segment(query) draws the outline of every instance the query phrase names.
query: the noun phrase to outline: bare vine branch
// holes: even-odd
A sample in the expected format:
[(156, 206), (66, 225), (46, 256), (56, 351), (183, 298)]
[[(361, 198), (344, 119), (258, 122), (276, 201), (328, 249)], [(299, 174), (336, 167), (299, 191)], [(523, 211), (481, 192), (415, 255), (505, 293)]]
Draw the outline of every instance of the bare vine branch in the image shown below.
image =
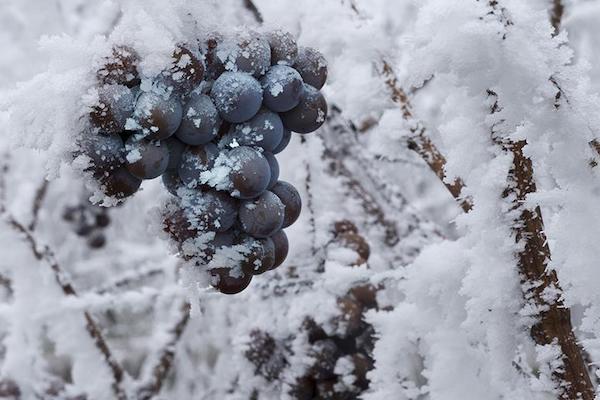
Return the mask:
[(48, 180), (44, 179), (37, 189), (34, 199), (32, 207), (32, 219), (28, 227), (29, 231), (34, 231), (37, 225), (39, 218), (39, 212), (42, 206), (48, 190), (49, 182)]
[(175, 356), (176, 347), (180, 340), (190, 319), (190, 304), (186, 301), (180, 309), (181, 313), (174, 326), (169, 332), (170, 338), (160, 351), (160, 355), (156, 364), (152, 369), (152, 375), (150, 381), (142, 387), (138, 393), (138, 399), (143, 400), (150, 400), (159, 394), (165, 380), (172, 367)]
[(550, 17), (551, 23), (555, 30), (554, 35), (556, 35), (559, 33), (563, 15), (564, 13), (564, 5), (562, 4), (562, 0), (552, 0), (552, 8), (550, 13)]
[[(6, 163), (2, 168), (2, 173), (0, 173), (0, 215), (11, 228), (17, 232), (28, 245), (33, 255), (38, 261), (46, 263), (50, 267), (54, 274), (55, 279), (65, 295), (70, 296), (77, 296), (77, 292), (66, 276), (55, 257), (54, 252), (46, 245), (40, 246), (30, 230), (18, 221), (8, 211), (5, 204), (6, 193), (5, 174), (9, 169)], [(126, 399), (126, 395), (121, 386), (124, 376), (124, 371), (112, 354), (104, 338), (98, 325), (90, 313), (86, 311), (84, 315), (86, 322), (86, 329), (110, 370), (113, 378), (112, 388), (116, 398), (120, 400)]]
[(451, 183), (446, 181), (446, 170), (445, 172), (446, 159), (433, 142), (428, 136), (424, 124), (414, 118), (412, 107), (407, 95), (402, 88), (398, 86), (398, 80), (390, 64), (384, 60), (383, 62), (382, 73), (385, 78), (385, 83), (391, 91), (391, 97), (394, 102), (398, 104), (402, 112), (404, 119), (413, 123), (411, 130), (412, 135), (408, 138), (408, 147), (419, 155), (427, 164), (443, 183), (451, 194), (458, 202), (463, 211), (468, 213), (472, 208), (472, 200), (467, 198), (462, 198), (462, 192), (465, 186), (464, 182), (461, 178), (457, 178)]
[[(524, 155), (523, 149), (527, 144), (525, 140), (517, 142), (497, 137), (496, 132), (492, 131), (494, 141), (505, 151), (513, 155), (513, 164), (508, 177), (508, 184), (502, 196), (509, 202), (511, 210), (518, 215), (512, 227), (516, 242), (523, 248), (517, 254), (519, 269), (525, 289), (525, 299), (533, 303), (536, 309), (540, 310), (538, 319), (531, 329), (531, 336), (536, 344), (543, 346), (557, 343), (561, 350), (564, 367), (553, 371), (554, 376), (564, 394), (563, 398), (589, 400), (594, 399), (594, 389), (590, 379), (587, 365), (576, 339), (571, 322), (570, 311), (559, 294), (562, 292), (556, 271), (548, 266), (551, 259), (551, 254), (544, 228), (543, 217), (539, 206), (531, 209), (526, 206), (527, 197), (537, 191), (532, 160)], [(489, 89), (487, 93), (497, 99), (491, 109), (492, 113), (499, 112), (498, 95)], [(556, 293), (555, 297), (550, 301), (548, 293)]]

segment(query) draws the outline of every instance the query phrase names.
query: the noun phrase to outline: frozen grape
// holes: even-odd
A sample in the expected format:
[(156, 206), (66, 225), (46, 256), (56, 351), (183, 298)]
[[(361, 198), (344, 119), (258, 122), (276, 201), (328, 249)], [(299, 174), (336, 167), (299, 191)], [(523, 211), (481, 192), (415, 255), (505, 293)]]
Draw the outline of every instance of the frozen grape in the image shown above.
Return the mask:
[(79, 142), (79, 148), (78, 153), (83, 155), (89, 158), (89, 165), (88, 169), (98, 178), (109, 174), (119, 168), (124, 162), (124, 145), (122, 140), (119, 135), (113, 134), (104, 134), (92, 131), (85, 131)]
[(204, 75), (204, 64), (187, 48), (182, 46), (178, 46), (173, 53), (171, 66), (160, 74), (163, 80), (163, 84), (172, 89), (179, 95), (184, 95), (189, 93), (197, 87), (201, 82)]
[(257, 78), (263, 75), (271, 65), (271, 49), (269, 43), (263, 36), (256, 32), (250, 31), (240, 33), (233, 38), (227, 40), (221, 45), (217, 51), (217, 55), (227, 71), (244, 72), (252, 75)]
[(284, 128), (283, 132), (282, 139), (275, 149), (273, 150), (273, 154), (277, 154), (283, 151), (288, 145), (291, 139), (291, 132), (288, 128)]
[(102, 189), (105, 194), (110, 197), (114, 197), (118, 199), (122, 199), (130, 196), (136, 193), (140, 186), (142, 181), (130, 173), (126, 167), (121, 167), (102, 179), (101, 181), (102, 185)]
[(275, 112), (285, 112), (291, 110), (299, 104), (304, 86), (302, 78), (296, 70), (288, 66), (282, 65), (274, 65), (261, 80), (261, 84), (263, 89), (263, 99), (265, 106)]
[(270, 166), (271, 178), (268, 185), (267, 189), (270, 189), (275, 186), (275, 185), (278, 181), (280, 169), (279, 168), (279, 164), (276, 158), (272, 153), (268, 152), (264, 152), (263, 154), (264, 156), (267, 160)]
[(257, 197), (267, 189), (270, 179), (270, 167), (268, 162), (264, 156), (258, 151), (246, 146), (241, 146), (231, 150), (228, 155), (231, 166), (229, 177), (232, 187), (232, 196), (242, 199), (248, 199)]
[(177, 195), (180, 188), (184, 186), (182, 181), (179, 176), (178, 169), (168, 169), (161, 175), (162, 182), (165, 187), (169, 193), (173, 195)]
[(132, 91), (125, 86), (119, 85), (106, 85), (98, 89), (98, 103), (92, 107), (90, 114), (90, 119), (93, 125), (99, 128), (104, 132), (117, 134), (121, 132), (125, 129), (126, 122), (132, 115), (134, 107), (134, 96)]
[(281, 201), (284, 206), (284, 212), (285, 214), (282, 228), (286, 228), (293, 224), (296, 221), (300, 214), (302, 206), (301, 198), (294, 186), (287, 182), (283, 181), (279, 181), (270, 191), (276, 195)]
[(153, 92), (142, 92), (137, 100), (134, 113), (134, 120), (137, 125), (128, 127), (134, 129), (139, 128), (147, 139), (154, 140), (163, 140), (173, 135), (180, 125), (182, 117), (182, 107), (180, 103), (174, 96), (166, 97)]
[(214, 83), (211, 90), (211, 97), (222, 118), (228, 122), (237, 123), (246, 121), (253, 117), (260, 109), (262, 102), (262, 89), (260, 83), (250, 75), (244, 73), (234, 72), (224, 72)]
[(201, 185), (201, 174), (211, 169), (214, 165), (214, 161), (218, 157), (219, 153), (217, 146), (212, 143), (208, 143), (207, 145), (201, 146), (188, 147), (182, 154), (181, 161), (179, 168), (179, 175), (184, 184), (189, 187), (195, 187)]
[(283, 136), (283, 124), (279, 115), (263, 108), (258, 114), (248, 121), (234, 126), (231, 132), (223, 138), (223, 142), (227, 145), (259, 146), (268, 151), (275, 149), (280, 142)]
[(300, 102), (296, 107), (289, 111), (281, 114), (282, 120), (286, 128), (298, 133), (309, 133), (318, 129), (326, 120), (328, 110), (326, 101), (322, 94), (316, 89), (309, 85), (304, 85), (304, 89)]
[(244, 243), (250, 249), (250, 253), (248, 254), (243, 262), (243, 268), (251, 270), (254, 275), (260, 275), (272, 269), (275, 261), (275, 247), (273, 241), (269, 238), (258, 239), (254, 238), (249, 238)]
[(140, 179), (153, 179), (159, 176), (166, 171), (169, 163), (169, 151), (167, 146), (159, 142), (154, 142), (146, 140), (137, 140), (133, 137), (127, 141), (125, 148), (126, 152), (127, 168), (133, 175)]
[(278, 232), (271, 236), (271, 239), (274, 245), (274, 263), (272, 269), (279, 267), (285, 260), (288, 254), (289, 248), (289, 244), (287, 236), (283, 230), (278, 231)]
[(175, 134), (182, 142), (191, 145), (202, 145), (207, 143), (214, 139), (217, 135), (221, 124), (221, 120), (218, 112), (211, 99), (207, 95), (201, 94), (193, 94), (183, 109), (183, 115), (180, 127)]
[(163, 214), (163, 231), (167, 233), (172, 239), (180, 245), (189, 239), (196, 237), (198, 234), (198, 229), (192, 225), (183, 209), (180, 208), (176, 201), (172, 201), (167, 207), (167, 208)]
[(196, 228), (201, 231), (211, 231), (222, 232), (226, 231), (232, 227), (236, 221), (238, 206), (236, 200), (225, 193), (214, 190), (205, 191), (189, 190), (184, 195), (182, 199), (182, 203), (189, 221)]
[(280, 30), (275, 30), (265, 34), (271, 48), (271, 64), (275, 65), (279, 64), (291, 66), (294, 64), (298, 55), (298, 48), (297, 43), (294, 37), (291, 33)]
[(95, 232), (90, 236), (88, 237), (87, 242), (89, 247), (93, 249), (99, 249), (105, 246), (106, 242), (106, 238), (104, 234), (100, 232)]
[(285, 208), (281, 200), (273, 193), (267, 191), (255, 200), (247, 200), (241, 206), (239, 212), (239, 217), (243, 231), (257, 238), (265, 238), (271, 236), (281, 228), (284, 222)]
[(169, 170), (178, 170), (181, 161), (182, 155), (186, 148), (185, 144), (175, 137), (170, 137), (164, 141), (160, 142), (166, 146), (169, 152), (169, 162), (167, 168)]
[(124, 85), (131, 88), (140, 84), (139, 75), (137, 69), (137, 65), (139, 58), (137, 54), (132, 48), (125, 46), (118, 46), (113, 48), (112, 55), (106, 58), (103, 66), (98, 70), (97, 75), (98, 81), (102, 84), (113, 84)]
[(248, 287), (252, 279), (252, 274), (250, 273), (239, 272), (239, 276), (235, 273), (239, 271), (234, 271), (230, 268), (221, 267), (211, 269), (210, 272), (212, 279), (211, 285), (221, 293), (231, 295), (239, 293)]
[(327, 62), (321, 53), (316, 49), (308, 47), (300, 47), (298, 50), (298, 55), (294, 67), (301, 75), (305, 83), (317, 89), (321, 89), (324, 85), (328, 76)]

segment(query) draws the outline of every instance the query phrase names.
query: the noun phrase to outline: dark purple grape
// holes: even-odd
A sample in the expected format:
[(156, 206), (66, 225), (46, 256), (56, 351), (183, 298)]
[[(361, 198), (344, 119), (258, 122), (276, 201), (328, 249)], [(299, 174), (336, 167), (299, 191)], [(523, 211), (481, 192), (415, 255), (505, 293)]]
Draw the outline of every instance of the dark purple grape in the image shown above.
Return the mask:
[(153, 179), (159, 176), (166, 171), (169, 163), (169, 154), (168, 147), (160, 142), (156, 142), (145, 140), (136, 140), (132, 136), (125, 145), (127, 166), (130, 173), (140, 179)]
[(202, 81), (204, 74), (204, 66), (202, 61), (186, 47), (178, 46), (174, 51), (172, 57), (172, 64), (168, 69), (162, 72), (159, 79), (162, 79), (162, 84), (180, 95), (184, 95), (189, 93), (197, 87)]
[(187, 146), (177, 138), (173, 136), (161, 142), (162, 144), (166, 146), (169, 152), (169, 162), (166, 170), (173, 170), (177, 171), (181, 162), (182, 155), (185, 150)]
[(189, 239), (196, 237), (199, 234), (198, 229), (191, 224), (184, 210), (180, 206), (179, 201), (174, 200), (170, 203), (169, 203), (163, 213), (163, 231), (167, 233), (172, 239), (180, 245)]
[(183, 142), (190, 145), (202, 145), (207, 143), (214, 139), (218, 134), (221, 124), (221, 120), (217, 110), (209, 96), (202, 94), (197, 94), (193, 93), (183, 110), (183, 115), (181, 124), (175, 135)]
[(217, 55), (224, 66), (226, 70), (234, 72), (244, 72), (252, 75), (257, 78), (263, 75), (271, 65), (271, 50), (268, 42), (263, 36), (256, 32), (250, 31), (240, 33), (234, 37), (226, 40), (217, 52)]
[(253, 118), (246, 122), (234, 126), (229, 134), (223, 138), (222, 143), (233, 147), (238, 146), (252, 146), (261, 147), (268, 151), (275, 149), (280, 142), (283, 136), (283, 124), (279, 115), (266, 109), (261, 109)]
[(252, 274), (234, 270), (230, 268), (221, 267), (212, 269), (209, 271), (211, 275), (211, 285), (221, 293), (231, 295), (239, 293), (248, 287), (252, 279)]
[(97, 227), (104, 228), (108, 227), (111, 221), (111, 219), (106, 210), (103, 207), (95, 217), (95, 223)]
[(244, 271), (257, 275), (263, 274), (272, 268), (275, 261), (275, 247), (272, 240), (270, 238), (258, 239), (251, 236), (243, 235), (238, 243), (246, 249), (243, 251), (244, 258), (241, 263), (241, 266)]
[(279, 267), (285, 260), (288, 254), (289, 250), (289, 244), (287, 236), (283, 230), (279, 231), (270, 237), (273, 242), (274, 246), (274, 263), (272, 269)]
[(298, 192), (290, 183), (283, 181), (279, 181), (270, 191), (276, 195), (281, 201), (284, 206), (284, 212), (285, 214), (282, 228), (286, 228), (293, 224), (298, 218), (300, 214), (302, 206), (301, 198)]
[(276, 158), (272, 153), (268, 152), (264, 152), (263, 154), (264, 156), (267, 160), (270, 166), (271, 178), (268, 186), (267, 189), (269, 189), (273, 188), (278, 181), (280, 171), (278, 162)]
[(255, 200), (248, 200), (242, 203), (239, 212), (239, 217), (243, 231), (257, 238), (265, 238), (271, 236), (281, 228), (284, 222), (285, 208), (282, 202), (274, 193), (267, 191)]
[(180, 103), (174, 96), (168, 97), (152, 92), (144, 92), (139, 95), (136, 104), (134, 114), (134, 118), (135, 124), (129, 125), (128, 129), (139, 129), (143, 133), (144, 137), (150, 140), (163, 140), (173, 135), (180, 125), (182, 117), (182, 107)]
[(274, 154), (278, 154), (284, 150), (288, 145), (291, 139), (291, 132), (288, 128), (284, 128), (281, 142), (278, 145), (273, 151), (272, 153)]
[(248, 74), (236, 72), (224, 72), (214, 83), (211, 90), (211, 97), (221, 117), (228, 122), (237, 123), (246, 121), (253, 117), (260, 109), (262, 102), (262, 89), (258, 81)]
[(105, 194), (110, 197), (114, 197), (118, 199), (122, 199), (130, 196), (136, 193), (140, 186), (142, 181), (130, 173), (126, 167), (121, 167), (102, 179), (101, 181), (102, 185), (102, 189)]
[(231, 183), (231, 195), (241, 199), (248, 199), (257, 197), (266, 190), (270, 180), (270, 167), (268, 162), (264, 156), (258, 151), (246, 146), (241, 146), (231, 150), (228, 155), (229, 159), (228, 162), (230, 166), (229, 179)]
[(195, 187), (202, 184), (201, 174), (210, 170), (214, 165), (214, 160), (218, 157), (219, 153), (217, 146), (212, 143), (208, 143), (207, 145), (201, 146), (188, 147), (182, 154), (181, 161), (179, 168), (179, 175), (184, 184), (189, 187)]
[(271, 64), (274, 65), (278, 64), (292, 66), (295, 62), (298, 55), (298, 48), (297, 43), (294, 37), (291, 33), (276, 29), (265, 34), (271, 48)]
[(93, 249), (99, 249), (105, 246), (106, 242), (106, 238), (104, 234), (100, 232), (94, 232), (87, 240), (88, 246)]
[(97, 75), (98, 81), (102, 84), (113, 84), (124, 85), (131, 88), (140, 84), (139, 75), (137, 69), (137, 65), (139, 58), (137, 54), (132, 48), (125, 46), (118, 46), (113, 48), (112, 55), (106, 58), (103, 66), (98, 70)]
[(180, 177), (177, 169), (167, 169), (162, 175), (161, 177), (163, 184), (169, 193), (176, 196), (180, 188), (185, 187)]
[(299, 47), (298, 54), (294, 67), (301, 75), (305, 83), (317, 89), (321, 89), (324, 85), (328, 76), (327, 62), (321, 53), (316, 49), (308, 47)]
[(121, 167), (124, 162), (124, 145), (122, 140), (119, 135), (113, 134), (104, 134), (87, 130), (79, 140), (79, 149), (77, 153), (85, 156), (89, 158), (89, 165), (87, 170), (91, 171), (96, 178), (100, 178), (107, 175)]
[(285, 112), (290, 110), (298, 105), (303, 91), (304, 85), (302, 78), (298, 72), (293, 68), (283, 65), (274, 65), (261, 80), (261, 84), (263, 89), (263, 99), (265, 106), (275, 112)]
[(185, 210), (186, 215), (192, 226), (200, 231), (209, 231), (224, 232), (230, 229), (235, 223), (237, 216), (238, 205), (236, 200), (232, 198), (226, 193), (213, 190), (205, 191), (189, 190), (182, 194), (182, 205)]
[(92, 108), (90, 114), (90, 119), (93, 125), (102, 131), (108, 133), (117, 134), (124, 131), (127, 119), (131, 117), (133, 112), (135, 99), (132, 90), (123, 85), (106, 85), (98, 89), (98, 102)]
[(260, 239), (252, 238), (248, 238), (242, 243), (250, 249), (248, 255), (247, 253), (244, 260), (242, 263), (242, 268), (249, 270), (255, 275), (260, 275), (272, 269), (275, 261), (275, 247), (273, 241), (269, 238)]
[(77, 225), (75, 227), (74, 232), (75, 232), (77, 236), (84, 237), (90, 235), (93, 231), (95, 227), (94, 226), (89, 224), (84, 221), (78, 221)]
[(224, 232), (216, 232), (214, 238), (209, 241), (206, 245), (206, 249), (203, 249), (206, 259), (207, 263), (211, 261), (212, 258), (219, 250), (224, 248), (227, 249), (235, 245), (236, 241), (236, 235), (233, 230), (229, 230)]
[(296, 107), (289, 111), (281, 114), (282, 120), (286, 128), (298, 133), (309, 133), (318, 129), (326, 120), (328, 109), (326, 100), (318, 90), (309, 85), (304, 85), (304, 90), (300, 102)]

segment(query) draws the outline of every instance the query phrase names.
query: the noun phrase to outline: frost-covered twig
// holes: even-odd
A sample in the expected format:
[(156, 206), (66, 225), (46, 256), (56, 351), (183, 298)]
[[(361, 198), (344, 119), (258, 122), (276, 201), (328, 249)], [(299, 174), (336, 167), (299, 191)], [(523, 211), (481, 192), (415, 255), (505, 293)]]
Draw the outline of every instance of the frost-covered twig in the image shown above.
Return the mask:
[[(504, 151), (513, 154), (513, 164), (508, 176), (508, 185), (503, 194), (505, 199), (510, 202), (510, 209), (518, 216), (512, 227), (516, 242), (523, 247), (517, 255), (519, 268), (526, 290), (525, 297), (535, 305), (536, 309), (540, 310), (538, 319), (531, 329), (531, 336), (537, 344), (542, 346), (559, 344), (562, 354), (563, 367), (552, 372), (565, 392), (562, 398), (590, 400), (594, 399), (594, 389), (589, 376), (588, 368), (574, 333), (570, 317), (570, 311), (560, 296), (562, 290), (555, 270), (549, 268), (548, 264), (551, 259), (550, 250), (544, 230), (544, 225), (540, 206), (530, 209), (526, 204), (528, 196), (537, 191), (532, 161), (524, 155), (523, 149), (527, 145), (526, 141), (514, 142), (510, 140), (496, 137), (495, 141)], [(492, 107), (492, 112), (497, 112), (499, 108), (497, 102)], [(489, 89), (488, 94), (497, 98), (497, 94)]]
[(96, 288), (96, 293), (103, 294), (114, 291), (123, 287), (127, 287), (153, 277), (158, 276), (164, 274), (164, 270), (160, 269), (150, 269), (148, 270), (139, 271), (132, 275), (123, 277), (116, 280), (97, 289)]
[(48, 190), (49, 182), (48, 180), (44, 179), (37, 189), (35, 195), (33, 202), (32, 209), (32, 219), (28, 227), (29, 231), (34, 231), (37, 225), (39, 218), (39, 212), (42, 206)]
[(175, 355), (176, 347), (181, 338), (190, 319), (190, 304), (186, 302), (182, 306), (180, 316), (177, 320), (174, 326), (169, 333), (171, 337), (165, 344), (160, 351), (157, 363), (152, 369), (152, 375), (149, 382), (142, 387), (138, 394), (138, 399), (143, 400), (149, 400), (158, 395), (167, 376), (172, 366)]
[(414, 118), (411, 105), (407, 95), (402, 88), (398, 86), (397, 78), (390, 64), (384, 60), (382, 64), (382, 73), (385, 79), (385, 82), (391, 91), (391, 97), (393, 101), (399, 105), (406, 120), (413, 122), (413, 126), (411, 130), (412, 135), (408, 138), (408, 147), (419, 155), (427, 164), (443, 183), (465, 212), (469, 212), (472, 208), (472, 204), (470, 199), (462, 197), (462, 191), (465, 185), (461, 178), (457, 178), (451, 183), (447, 182), (445, 169), (446, 159), (433, 142), (428, 136), (424, 124)]
[[(17, 232), (29, 246), (34, 257), (41, 262), (45, 262), (53, 271), (56, 281), (61, 288), (64, 294), (68, 296), (77, 296), (76, 291), (61, 268), (56, 259), (53, 251), (47, 246), (40, 246), (30, 230), (18, 221), (8, 211), (4, 200), (6, 191), (5, 180), (5, 173), (9, 170), (6, 163), (2, 168), (2, 173), (0, 173), (0, 215), (7, 225)], [(113, 383), (112, 388), (115, 394), (116, 398), (125, 400), (126, 396), (121, 386), (124, 375), (123, 370), (112, 354), (104, 338), (98, 325), (89, 312), (84, 312), (84, 316), (86, 321), (86, 329), (93, 341), (95, 345), (102, 355), (113, 376)]]
[[(316, 235), (317, 235), (316, 230), (315, 213), (313, 205), (313, 197), (311, 185), (312, 183), (312, 177), (310, 163), (306, 161), (304, 162), (305, 168), (305, 175), (304, 184), (307, 195), (307, 207), (309, 214), (309, 223), (311, 227), (312, 239), (311, 243), (312, 253), (313, 257), (317, 254), (318, 250)], [(302, 136), (300, 139), (302, 144), (306, 146), (306, 139)]]

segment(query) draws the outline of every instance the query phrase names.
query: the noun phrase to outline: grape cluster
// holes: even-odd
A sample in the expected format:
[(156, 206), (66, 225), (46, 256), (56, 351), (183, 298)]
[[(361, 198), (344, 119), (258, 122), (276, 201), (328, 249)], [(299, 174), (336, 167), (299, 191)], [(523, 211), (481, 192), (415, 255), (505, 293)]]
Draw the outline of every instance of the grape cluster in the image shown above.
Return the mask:
[[(305, 358), (292, 353), (294, 338), (276, 339), (268, 332), (260, 330), (252, 330), (245, 356), (255, 367), (255, 373), (270, 381), (280, 380), (283, 372), (286, 368), (297, 369), (291, 364), (300, 359), (310, 360), (305, 373), (292, 385), (290, 395), (295, 400), (349, 400), (358, 398), (370, 385), (366, 374), (374, 368), (373, 353), (375, 339), (373, 327), (364, 320), (364, 313), (369, 310), (378, 308), (377, 295), (377, 288), (368, 283), (354, 285), (345, 295), (337, 297), (337, 302), (339, 313), (333, 317), (327, 329), (308, 316), (304, 321), (301, 333), (306, 336), (308, 347)], [(333, 241), (343, 247), (355, 251), (358, 257), (352, 265), (363, 264), (368, 261), (370, 253), (369, 245), (352, 222), (345, 220), (334, 223), (333, 230)]]
[(88, 245), (91, 249), (99, 249), (104, 247), (106, 243), (106, 237), (103, 232), (105, 228), (109, 225), (111, 221), (106, 208), (91, 204), (87, 201), (83, 201), (79, 204), (65, 207), (62, 218), (71, 225), (74, 232), (79, 236), (85, 238)]
[(143, 180), (161, 177), (165, 188), (174, 196), (164, 209), (164, 229), (176, 243), (182, 256), (208, 268), (213, 286), (225, 294), (238, 293), (248, 286), (253, 276), (278, 267), (288, 255), (288, 240), (283, 230), (295, 222), (300, 213), (301, 201), (299, 194), (291, 184), (279, 180), (279, 166), (276, 157), (289, 143), (292, 131), (302, 134), (313, 132), (323, 124), (327, 115), (327, 103), (320, 91), (327, 78), (327, 64), (318, 50), (298, 46), (292, 34), (279, 30), (261, 33), (250, 30), (229, 35), (212, 33), (199, 40), (177, 46), (167, 68), (155, 77), (144, 77), (138, 72), (139, 57), (133, 49), (125, 46), (116, 47), (98, 71), (97, 101), (90, 109), (90, 129), (81, 136), (78, 154), (87, 157), (86, 169), (106, 196), (119, 200), (134, 195)]

